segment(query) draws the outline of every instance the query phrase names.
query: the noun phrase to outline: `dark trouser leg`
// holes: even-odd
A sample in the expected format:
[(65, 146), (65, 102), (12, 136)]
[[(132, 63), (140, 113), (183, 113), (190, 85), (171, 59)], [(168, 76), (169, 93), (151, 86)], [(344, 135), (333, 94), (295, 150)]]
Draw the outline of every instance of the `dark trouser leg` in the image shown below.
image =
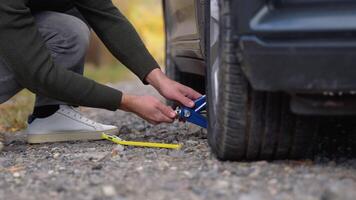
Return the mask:
[[(81, 20), (76, 17), (69, 15), (61, 13), (53, 12), (45, 11), (47, 12), (39, 12), (34, 14), (35, 19), (40, 32), (46, 42), (46, 44), (51, 53), (53, 59), (56, 64), (67, 69), (78, 73), (83, 75), (85, 54), (87, 50), (89, 43), (90, 31), (87, 25)], [(38, 107), (52, 105), (63, 105), (67, 103), (41, 96), (37, 96), (35, 106)]]

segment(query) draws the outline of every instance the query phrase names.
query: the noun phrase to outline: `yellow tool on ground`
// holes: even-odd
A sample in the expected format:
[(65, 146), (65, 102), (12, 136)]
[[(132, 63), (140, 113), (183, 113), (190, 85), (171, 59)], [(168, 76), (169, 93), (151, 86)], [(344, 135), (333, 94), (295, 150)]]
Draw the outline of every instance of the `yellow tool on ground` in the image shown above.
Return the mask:
[(101, 134), (102, 138), (113, 142), (121, 145), (132, 146), (141, 147), (160, 148), (175, 149), (179, 149), (183, 146), (180, 144), (170, 144), (160, 143), (144, 142), (126, 141), (116, 136), (110, 135), (103, 133)]

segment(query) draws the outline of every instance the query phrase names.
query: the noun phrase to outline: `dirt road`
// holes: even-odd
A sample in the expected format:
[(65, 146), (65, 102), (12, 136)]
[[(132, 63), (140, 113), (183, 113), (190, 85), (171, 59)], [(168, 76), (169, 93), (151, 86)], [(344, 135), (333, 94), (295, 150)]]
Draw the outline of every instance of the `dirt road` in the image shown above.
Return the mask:
[[(181, 151), (158, 149), (135, 148), (118, 146), (107, 141), (62, 143), (42, 145), (30, 145), (26, 144), (24, 135), (20, 133), (8, 135), (9, 145), (0, 155), (0, 199), (8, 200), (19, 199), (113, 199), (121, 200), (152, 199), (156, 200), (165, 199), (238, 199), (242, 200), (275, 199), (325, 200), (334, 199), (356, 199), (356, 160), (339, 158), (335, 161), (319, 158), (314, 161), (236, 162), (219, 162), (210, 152), (206, 138), (206, 133), (198, 128), (182, 124), (151, 126), (133, 115), (119, 111), (111, 112), (93, 109), (83, 109), (86, 114), (99, 121), (120, 126), (121, 138), (130, 140), (151, 141), (178, 143), (185, 144)], [(148, 87), (135, 87), (130, 83), (119, 85), (121, 89), (139, 94), (156, 94)]]

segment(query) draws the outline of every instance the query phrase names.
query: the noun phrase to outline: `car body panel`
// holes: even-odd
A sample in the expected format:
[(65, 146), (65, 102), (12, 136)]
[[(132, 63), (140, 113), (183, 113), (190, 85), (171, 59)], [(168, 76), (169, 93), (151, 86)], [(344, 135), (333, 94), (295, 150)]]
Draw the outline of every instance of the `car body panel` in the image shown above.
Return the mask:
[(181, 71), (194, 74), (205, 75), (205, 68), (204, 41), (205, 43), (204, 34), (204, 20), (202, 16), (204, 16), (203, 9), (204, 11), (204, 1), (194, 0), (164, 0), (163, 4), (165, 20), (167, 55), (171, 57)]
[(195, 1), (189, 0), (182, 0), (178, 1), (174, 0), (166, 0), (164, 6), (165, 4), (166, 21), (168, 21), (167, 25), (169, 26), (167, 30), (168, 30), (167, 35), (170, 41), (174, 42), (175, 41), (180, 41), (199, 40), (199, 34), (197, 25), (197, 21)]
[[(356, 61), (356, 1), (350, 0), (234, 0), (229, 3), (230, 10), (234, 10), (231, 22), (227, 22), (232, 29), (240, 50), (242, 67), (245, 74), (254, 89), (265, 91), (307, 92), (338, 91), (348, 91), (356, 89), (356, 81), (353, 81), (356, 69), (353, 65)], [(200, 74), (204, 73), (205, 60), (203, 39), (207, 38), (204, 31), (207, 25), (204, 18), (198, 10), (204, 10), (203, 4), (211, 1), (185, 0), (165, 0), (165, 7), (167, 38), (167, 44), (178, 67), (183, 71)]]
[[(292, 93), (321, 93), (325, 91), (337, 91), (348, 92), (356, 89), (356, 81), (354, 81), (356, 70), (354, 66), (356, 62), (356, 1), (344, 0), (275, 0), (261, 5), (253, 13), (248, 13), (249, 19), (244, 18), (241, 14), (235, 14), (235, 18), (239, 20), (240, 24), (235, 26), (235, 32), (239, 39), (239, 47), (242, 59), (242, 68), (249, 81), (254, 89), (264, 91), (282, 91)], [(247, 5), (247, 1), (240, 0), (241, 4)], [(253, 0), (257, 4), (263, 0)]]
[(273, 33), (292, 32), (303, 32), (301, 33), (317, 32), (356, 31), (356, 5), (348, 5), (342, 4), (337, 6), (299, 7), (271, 8), (266, 5), (260, 9), (250, 22), (250, 27), (252, 31), (257, 32)]

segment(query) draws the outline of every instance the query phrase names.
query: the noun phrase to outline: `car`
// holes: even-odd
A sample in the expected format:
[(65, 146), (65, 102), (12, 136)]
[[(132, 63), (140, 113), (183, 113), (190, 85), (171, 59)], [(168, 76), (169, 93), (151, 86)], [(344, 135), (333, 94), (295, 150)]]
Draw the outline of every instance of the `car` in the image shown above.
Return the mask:
[(215, 155), (222, 160), (264, 160), (309, 158), (314, 155), (316, 141), (321, 119), (325, 116), (356, 115), (356, 36), (356, 1), (352, 0), (188, 0), (163, 0), (163, 5), (166, 36), (166, 72), (168, 76), (207, 95), (208, 107), (208, 142)]

